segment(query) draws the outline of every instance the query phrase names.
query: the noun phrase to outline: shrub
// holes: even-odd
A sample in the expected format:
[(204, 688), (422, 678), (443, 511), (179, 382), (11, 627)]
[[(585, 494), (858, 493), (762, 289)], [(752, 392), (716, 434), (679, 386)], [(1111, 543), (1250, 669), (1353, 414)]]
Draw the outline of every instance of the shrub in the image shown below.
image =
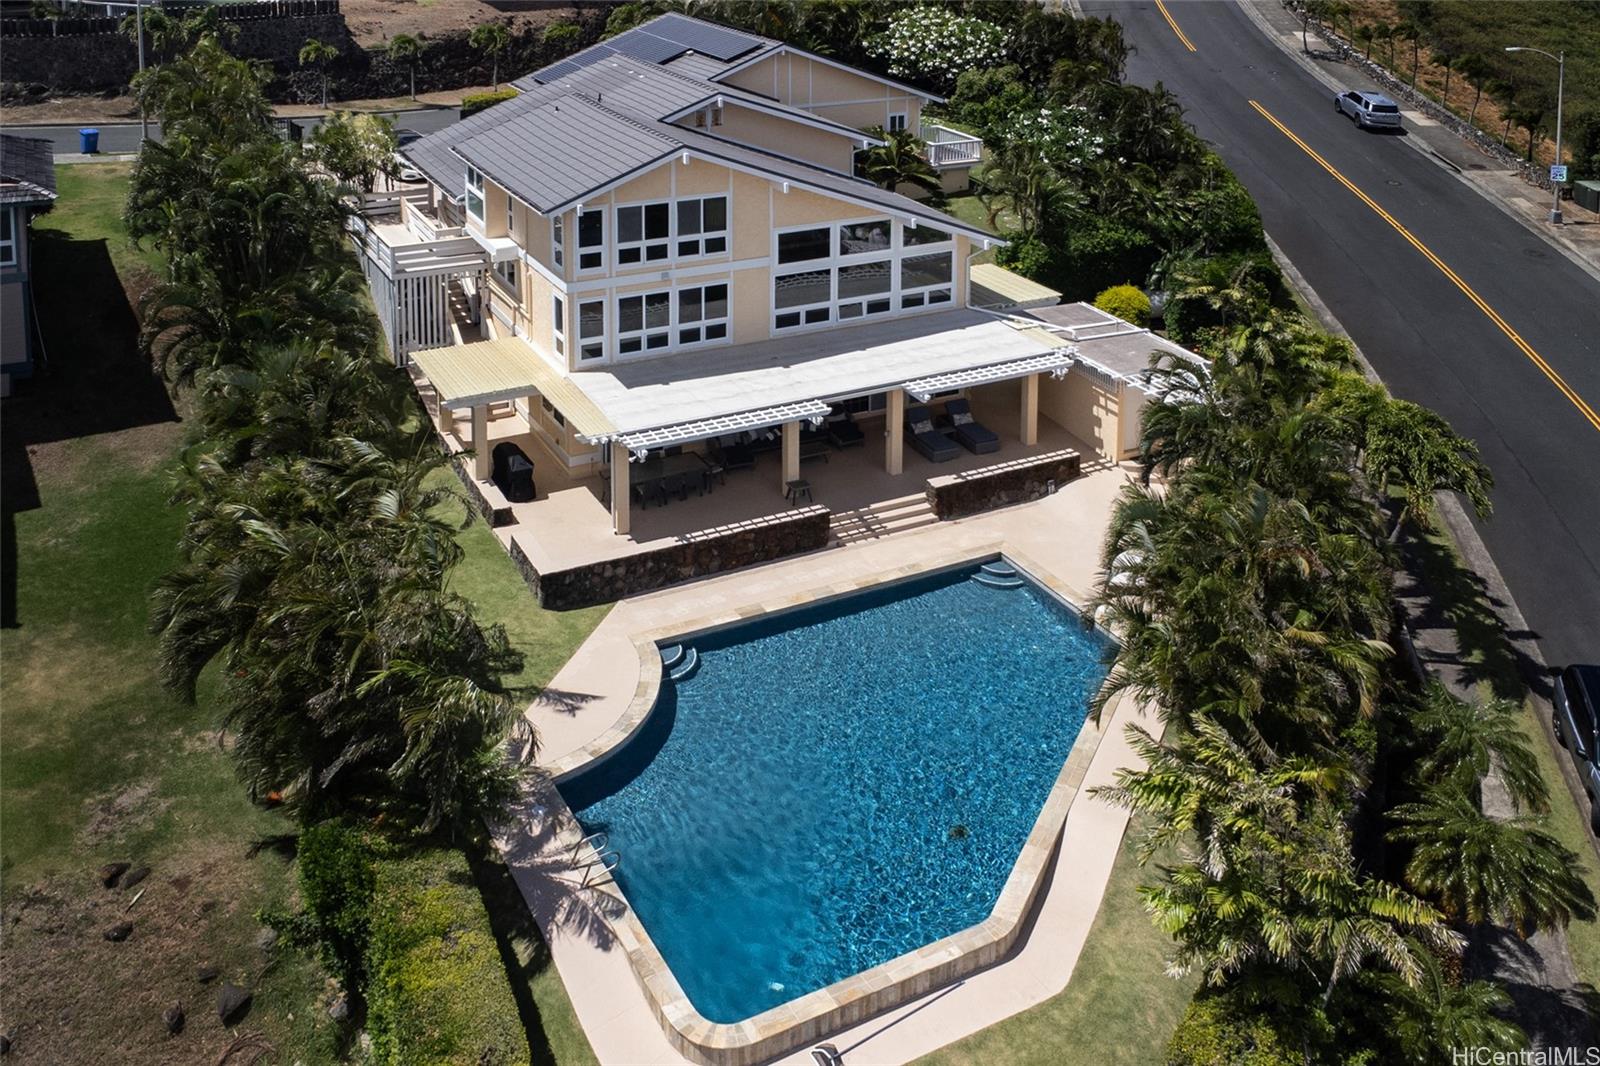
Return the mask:
[(1131, 284), (1124, 284), (1111, 287), (1101, 291), (1094, 301), (1094, 306), (1135, 325), (1142, 327), (1149, 323), (1151, 311), (1151, 302), (1143, 292)]
[(1303, 1066), (1306, 1061), (1299, 1036), (1284, 1027), (1276, 1016), (1249, 1006), (1236, 993), (1224, 993), (1198, 996), (1190, 1005), (1168, 1045), (1165, 1066)]
[(1072, 222), (1064, 242), (1055, 252), (1049, 277), (1039, 279), (1062, 291), (1067, 300), (1091, 299), (1094, 294), (1109, 286), (1120, 284), (1131, 278), (1145, 278), (1160, 254), (1149, 234), (1125, 224), (1099, 216), (1088, 216)]
[(515, 97), (520, 94), (515, 89), (508, 88), (497, 91), (469, 95), (463, 98), (461, 106), (461, 117), (464, 118)]
[(364, 959), (369, 931), (369, 915), (375, 887), (374, 852), (362, 834), (339, 822), (326, 822), (303, 831), (298, 848), (299, 884), (311, 927), (327, 966), (336, 973), (347, 991), (359, 995), (364, 983)]
[(541, 36), (542, 42), (549, 45), (566, 44), (574, 41), (581, 35), (582, 29), (577, 23), (569, 21), (558, 21), (551, 24), (544, 29)]
[(464, 856), (458, 851), (434, 850), (379, 865), (368, 956), (368, 1027), (373, 1039), (373, 1061), (380, 1066), (507, 1066), (529, 1062), (528, 1041), (489, 920)]
[(916, 6), (901, 10), (890, 19), (887, 29), (867, 42), (867, 52), (887, 60), (890, 75), (928, 82), (945, 92), (953, 87), (961, 73), (972, 69), (999, 66), (1004, 60), (1007, 35), (1004, 29), (983, 19), (961, 16), (939, 6)]
[(996, 260), (1000, 265), (1035, 280), (1042, 280), (1049, 275), (1051, 264), (1051, 250), (1041, 238), (1035, 237), (1018, 237), (996, 251)]

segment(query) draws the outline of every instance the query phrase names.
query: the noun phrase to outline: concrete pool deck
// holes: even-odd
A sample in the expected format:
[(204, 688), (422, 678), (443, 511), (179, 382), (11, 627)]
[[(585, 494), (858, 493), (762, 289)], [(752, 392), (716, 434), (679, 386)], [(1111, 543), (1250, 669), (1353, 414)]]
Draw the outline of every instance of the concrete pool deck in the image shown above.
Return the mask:
[[(542, 735), (538, 762), (556, 775), (573, 771), (616, 743), (615, 730), (638, 695), (658, 682), (641, 675), (636, 640), (644, 634), (740, 615), (756, 603), (767, 609), (861, 587), (1001, 550), (1069, 600), (1082, 603), (1094, 582), (1106, 521), (1128, 470), (1105, 465), (1041, 501), (741, 571), (619, 602), (527, 713)], [(1114, 705), (1066, 817), (1058, 854), (1071, 855), (1071, 863), (1049, 862), (1037, 903), (1015, 947), (997, 964), (828, 1036), (850, 1064), (906, 1062), (1049, 998), (1065, 987), (1093, 920), (1127, 823), (1127, 814), (1087, 794), (1089, 788), (1110, 783), (1117, 768), (1138, 764), (1123, 735), (1126, 722), (1153, 718), (1128, 699)], [(676, 1063), (689, 1061), (670, 1044), (629, 962), (632, 938), (620, 899), (612, 892), (582, 887), (583, 873), (570, 868), (571, 836), (559, 840), (538, 800), (530, 799), (512, 829), (500, 834), (501, 848), (547, 941), (580, 1022), (602, 1063)], [(777, 1062), (811, 1063), (803, 1047)]]

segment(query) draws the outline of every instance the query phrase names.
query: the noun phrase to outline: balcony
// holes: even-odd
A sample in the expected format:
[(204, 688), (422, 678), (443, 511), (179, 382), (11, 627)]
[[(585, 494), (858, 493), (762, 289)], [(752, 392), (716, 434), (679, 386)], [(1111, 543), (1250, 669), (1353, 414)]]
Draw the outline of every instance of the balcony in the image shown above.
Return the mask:
[(975, 166), (981, 160), (983, 144), (980, 138), (934, 123), (923, 122), (920, 128), (920, 138), (927, 143), (927, 161), (937, 169)]

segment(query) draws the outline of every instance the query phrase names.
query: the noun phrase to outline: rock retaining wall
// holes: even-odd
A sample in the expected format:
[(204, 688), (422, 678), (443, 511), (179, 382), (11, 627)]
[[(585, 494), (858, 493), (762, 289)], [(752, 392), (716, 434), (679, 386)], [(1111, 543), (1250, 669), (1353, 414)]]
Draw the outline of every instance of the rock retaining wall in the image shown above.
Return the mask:
[(694, 535), (694, 539), (639, 553), (541, 574), (513, 538), (510, 547), (511, 558), (545, 609), (565, 610), (612, 601), (692, 579), (820, 549), (829, 543), (831, 513), (826, 507), (812, 506), (740, 524), (737, 528)]
[(955, 519), (1014, 504), (1040, 499), (1048, 495), (1061, 485), (1080, 476), (1081, 459), (1077, 451), (1061, 450), (963, 473), (927, 479), (926, 495), (935, 515), (942, 520)]

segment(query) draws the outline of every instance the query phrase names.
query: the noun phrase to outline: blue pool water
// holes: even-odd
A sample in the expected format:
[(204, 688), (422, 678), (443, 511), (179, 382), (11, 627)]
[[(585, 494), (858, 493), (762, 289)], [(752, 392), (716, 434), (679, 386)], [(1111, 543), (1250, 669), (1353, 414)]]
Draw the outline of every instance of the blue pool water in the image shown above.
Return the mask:
[(560, 787), (587, 832), (604, 830), (623, 858), (616, 877), (692, 1004), (711, 1021), (732, 1023), (978, 923), (987, 917), (1084, 722), (1088, 702), (1104, 678), (1107, 640), (1030, 580), (1020, 588), (994, 589), (970, 580), (974, 568), (941, 574), (752, 622), (688, 642), (701, 656), (697, 670), (680, 683), (664, 679), (659, 702), (641, 734), (610, 761)]

